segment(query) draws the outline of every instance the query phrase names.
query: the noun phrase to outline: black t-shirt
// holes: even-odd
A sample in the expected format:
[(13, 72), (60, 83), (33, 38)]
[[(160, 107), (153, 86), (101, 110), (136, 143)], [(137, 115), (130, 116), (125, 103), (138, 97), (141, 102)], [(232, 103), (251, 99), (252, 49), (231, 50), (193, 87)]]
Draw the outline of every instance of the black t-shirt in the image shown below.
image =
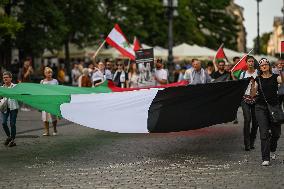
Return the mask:
[[(258, 85), (258, 93), (257, 100), (256, 102), (260, 104), (265, 105), (266, 103), (264, 99), (264, 97), (265, 95), (265, 97), (267, 101), (270, 105), (276, 105), (279, 103), (278, 98), (277, 91), (278, 93), (278, 84), (277, 79), (278, 75), (277, 74), (273, 74), (272, 76), (268, 78), (264, 78), (260, 76), (256, 78), (256, 81)], [(260, 89), (259, 80), (261, 81), (262, 90)], [(264, 96), (263, 97), (263, 94), (264, 92)], [(262, 92), (263, 90), (263, 93)]]
[(223, 72), (225, 73), (221, 73), (218, 71), (216, 71), (212, 73), (211, 76), (213, 79), (217, 79), (222, 76), (227, 75), (229, 75), (229, 72), (225, 71)]

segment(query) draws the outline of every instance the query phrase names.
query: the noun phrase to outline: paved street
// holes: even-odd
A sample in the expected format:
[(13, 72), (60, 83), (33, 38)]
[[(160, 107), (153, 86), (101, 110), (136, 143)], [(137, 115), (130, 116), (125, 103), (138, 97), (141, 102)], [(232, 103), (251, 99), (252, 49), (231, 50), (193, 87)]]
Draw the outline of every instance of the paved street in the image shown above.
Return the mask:
[[(256, 149), (250, 152), (245, 152), (243, 148), (241, 110), (239, 113), (240, 125), (224, 124), (198, 130), (186, 132), (163, 134), (119, 134), (100, 131), (77, 125), (63, 120), (59, 120), (59, 136), (41, 137), (43, 131), (39, 111), (20, 112), (17, 127), (18, 136), (16, 140), (17, 146), (10, 149), (1, 144), (0, 148), (0, 188), (243, 188), (284, 188), (284, 182), (283, 178), (284, 172), (284, 141), (282, 135), (279, 145), (279, 158), (272, 162), (272, 166), (266, 167), (261, 167), (260, 146), (259, 138), (256, 142)], [(1, 128), (0, 135), (1, 143), (5, 138)]]

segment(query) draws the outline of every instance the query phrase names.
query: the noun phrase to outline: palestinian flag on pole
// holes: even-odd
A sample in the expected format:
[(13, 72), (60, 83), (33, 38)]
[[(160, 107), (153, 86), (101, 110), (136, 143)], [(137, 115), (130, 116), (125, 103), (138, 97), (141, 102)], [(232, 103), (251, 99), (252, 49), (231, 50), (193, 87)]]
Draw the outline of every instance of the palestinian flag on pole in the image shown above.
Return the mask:
[(133, 42), (133, 50), (136, 51), (140, 50), (141, 48), (140, 42), (138, 40), (136, 36), (135, 35)]
[(64, 118), (75, 123), (92, 128), (114, 132), (125, 133), (171, 132), (176, 131), (183, 131), (205, 127), (234, 120), (239, 105), (245, 90), (248, 84), (247, 80), (233, 81), (184, 86), (185, 83), (176, 83), (155, 88), (136, 89), (118, 88), (106, 82), (98, 87), (92, 88), (82, 88), (57, 85), (47, 85), (27, 83), (21, 83), (13, 88), (0, 88), (0, 96), (11, 98), (21, 101), (33, 107)]
[(217, 52), (214, 58), (214, 64), (217, 65), (217, 64), (220, 60), (227, 61), (227, 58), (223, 49), (223, 44), (221, 44), (221, 45), (217, 51)]
[(235, 66), (234, 64), (234, 66), (231, 70), (231, 71), (236, 78), (239, 79), (242, 72), (247, 70), (248, 69), (247, 67), (246, 60), (247, 56), (251, 53), (253, 49), (248, 52), (250, 53), (245, 54)]
[(122, 55), (127, 57), (131, 59), (131, 60), (135, 60), (135, 53), (133, 49), (131, 47), (123, 33), (118, 24), (115, 24), (115, 26), (111, 31), (107, 37), (106, 40), (107, 43), (118, 50)]

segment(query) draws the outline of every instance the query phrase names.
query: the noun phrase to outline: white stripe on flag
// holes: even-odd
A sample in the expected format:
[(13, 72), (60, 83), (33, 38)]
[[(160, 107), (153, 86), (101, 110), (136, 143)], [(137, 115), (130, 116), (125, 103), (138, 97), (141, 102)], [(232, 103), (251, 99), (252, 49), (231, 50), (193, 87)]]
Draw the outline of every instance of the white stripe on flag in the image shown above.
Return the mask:
[(88, 127), (107, 131), (123, 133), (148, 133), (147, 126), (148, 111), (150, 106), (158, 91), (164, 89), (151, 88), (153, 89), (145, 89), (136, 91), (122, 92), (109, 93), (93, 94), (71, 95), (71, 102), (63, 104), (60, 107), (62, 116), (68, 120)]
[(130, 53), (134, 56), (135, 56), (135, 52), (134, 51), (128, 43), (123, 35), (118, 31), (117, 31), (114, 27), (110, 33), (109, 32), (108, 38), (109, 38), (122, 48), (129, 52)]

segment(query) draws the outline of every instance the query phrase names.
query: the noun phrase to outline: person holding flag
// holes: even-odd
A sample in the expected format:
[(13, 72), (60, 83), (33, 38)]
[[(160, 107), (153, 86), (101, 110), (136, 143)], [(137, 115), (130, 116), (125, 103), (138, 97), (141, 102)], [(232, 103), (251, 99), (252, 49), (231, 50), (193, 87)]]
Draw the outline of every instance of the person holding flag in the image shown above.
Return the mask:
[[(244, 141), (245, 151), (250, 151), (250, 150), (255, 148), (254, 144), (256, 137), (258, 128), (258, 124), (256, 120), (255, 113), (255, 101), (256, 101), (255, 97), (250, 95), (250, 92), (252, 84), (257, 76), (257, 71), (254, 66), (255, 58), (252, 56), (247, 55), (246, 59), (247, 67), (248, 69), (242, 72), (239, 79), (241, 79), (250, 78), (251, 80), (246, 90), (242, 100), (241, 105), (243, 112), (244, 122), (243, 131)], [(251, 123), (251, 128), (250, 126)]]
[(225, 70), (225, 66), (228, 64), (228, 60), (223, 49), (223, 44), (221, 44), (221, 45), (217, 51), (216, 55), (215, 55), (213, 63), (214, 63), (214, 65), (215, 71), (210, 75), (211, 77), (214, 81), (215, 82), (221, 81), (225, 81), (230, 79), (230, 74), (229, 72)]

